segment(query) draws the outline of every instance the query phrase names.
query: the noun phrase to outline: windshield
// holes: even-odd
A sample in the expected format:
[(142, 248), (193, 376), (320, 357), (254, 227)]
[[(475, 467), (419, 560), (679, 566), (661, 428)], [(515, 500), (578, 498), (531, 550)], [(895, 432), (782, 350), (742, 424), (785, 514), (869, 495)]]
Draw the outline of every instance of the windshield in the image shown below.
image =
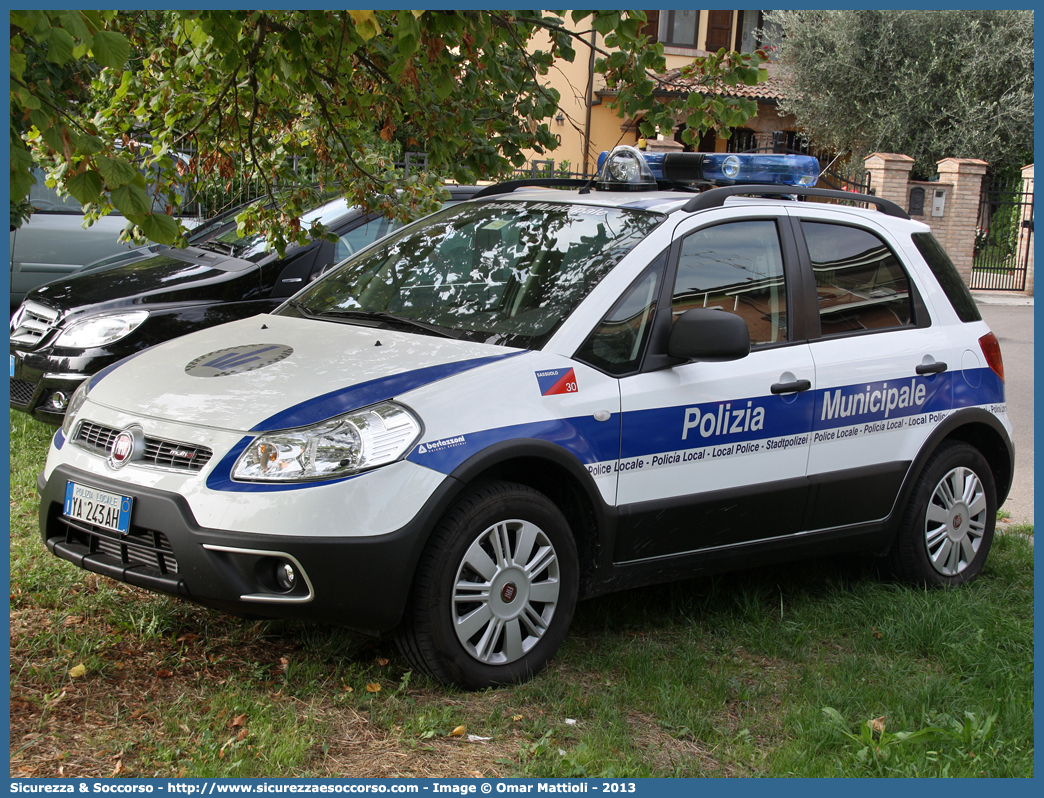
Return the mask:
[(409, 226), (351, 259), (299, 295), (278, 312), (352, 323), (415, 327), (433, 325), (454, 336), (476, 341), (533, 349), (541, 347), (597, 283), (619, 260), (666, 217), (650, 212), (559, 203), (500, 201), (462, 205), (437, 213), (419, 225)]

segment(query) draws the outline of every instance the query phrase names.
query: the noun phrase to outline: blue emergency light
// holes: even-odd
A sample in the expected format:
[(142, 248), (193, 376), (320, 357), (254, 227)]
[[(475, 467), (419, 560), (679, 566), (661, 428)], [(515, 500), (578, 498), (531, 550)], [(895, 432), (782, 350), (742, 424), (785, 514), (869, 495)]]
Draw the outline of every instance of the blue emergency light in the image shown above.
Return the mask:
[(599, 154), (597, 187), (604, 190), (647, 190), (655, 187), (657, 179), (680, 183), (708, 182), (720, 185), (745, 184), (802, 186), (813, 186), (818, 182), (820, 172), (818, 160), (814, 156), (767, 153), (643, 153), (632, 147), (621, 144), (610, 153), (604, 152)]

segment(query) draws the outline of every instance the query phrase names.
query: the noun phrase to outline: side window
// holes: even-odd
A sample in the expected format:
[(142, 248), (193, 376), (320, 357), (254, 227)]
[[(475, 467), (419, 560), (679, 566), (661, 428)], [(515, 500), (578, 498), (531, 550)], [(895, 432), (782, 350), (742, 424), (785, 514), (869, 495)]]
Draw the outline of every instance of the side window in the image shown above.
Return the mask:
[(746, 321), (753, 347), (787, 340), (786, 297), (782, 253), (775, 221), (769, 220), (749, 220), (724, 224), (702, 229), (688, 236), (682, 245), (672, 300), (672, 312), (674, 319), (691, 308), (716, 307), (735, 313)]
[(865, 330), (893, 329), (911, 324), (913, 320), (912, 303), (909, 281), (899, 262), (884, 242), (875, 235), (865, 230), (838, 224), (819, 223), (804, 221), (802, 226), (814, 273), (818, 298), (822, 335), (827, 336)]
[(397, 222), (380, 217), (371, 220), (340, 236), (335, 248), (334, 261), (336, 263), (357, 252), (391, 232), (399, 226)]
[(612, 375), (621, 375), (637, 370), (640, 364), (641, 353), (649, 333), (656, 306), (656, 298), (661, 284), (666, 258), (665, 252), (656, 259), (622, 296), (592, 333), (575, 355), (578, 359)]

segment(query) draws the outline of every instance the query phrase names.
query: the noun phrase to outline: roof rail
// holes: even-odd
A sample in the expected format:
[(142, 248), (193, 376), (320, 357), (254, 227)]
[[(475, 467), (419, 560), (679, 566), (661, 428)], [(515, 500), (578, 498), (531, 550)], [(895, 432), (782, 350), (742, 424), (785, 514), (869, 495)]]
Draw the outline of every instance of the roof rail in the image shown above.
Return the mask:
[(682, 210), (689, 213), (710, 208), (722, 206), (728, 197), (742, 194), (761, 195), (788, 195), (822, 197), (873, 204), (884, 214), (903, 219), (909, 219), (908, 213), (895, 203), (875, 196), (823, 188), (765, 185), (735, 185), (710, 189), (688, 201)]
[(484, 187), (474, 195), (473, 199), (513, 192), (516, 188), (527, 187), (562, 187), (581, 188), (592, 183), (592, 179), (568, 178), (556, 178), (528, 178), (503, 182)]

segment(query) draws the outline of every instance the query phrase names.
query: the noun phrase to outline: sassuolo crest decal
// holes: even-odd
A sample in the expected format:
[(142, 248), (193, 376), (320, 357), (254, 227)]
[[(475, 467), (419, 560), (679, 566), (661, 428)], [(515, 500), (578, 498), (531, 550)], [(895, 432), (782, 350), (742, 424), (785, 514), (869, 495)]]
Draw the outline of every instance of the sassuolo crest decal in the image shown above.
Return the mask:
[(560, 368), (539, 371), (535, 373), (542, 396), (570, 393), (576, 393), (578, 389), (574, 368)]
[(187, 374), (198, 377), (220, 377), (255, 370), (278, 362), (290, 356), (294, 352), (292, 347), (279, 344), (251, 344), (214, 351), (195, 359), (184, 368)]

